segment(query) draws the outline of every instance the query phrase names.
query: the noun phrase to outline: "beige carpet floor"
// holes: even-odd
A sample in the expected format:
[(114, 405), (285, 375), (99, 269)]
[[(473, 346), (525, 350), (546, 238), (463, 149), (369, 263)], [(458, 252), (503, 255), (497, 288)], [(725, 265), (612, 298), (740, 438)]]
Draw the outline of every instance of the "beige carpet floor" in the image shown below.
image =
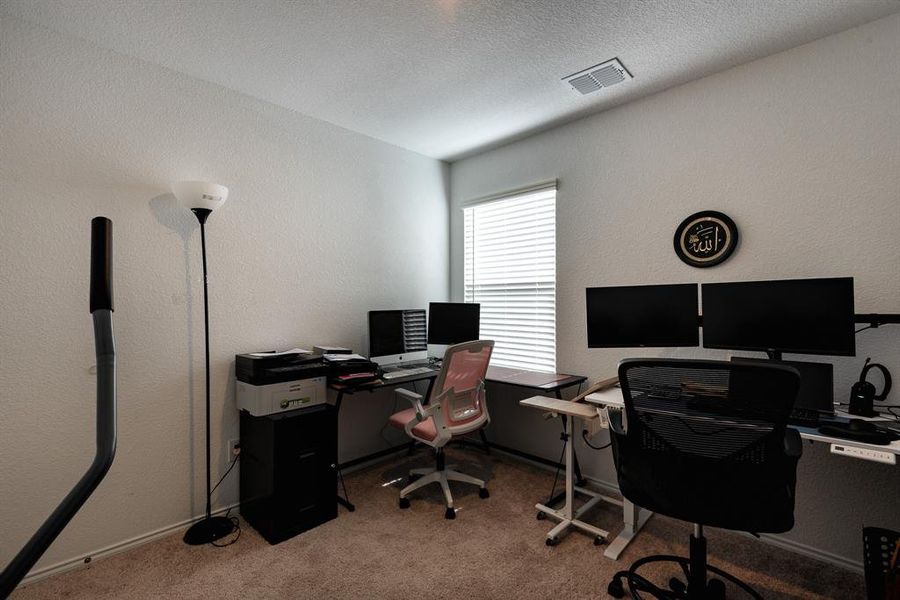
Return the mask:
[[(690, 525), (655, 515), (618, 562), (606, 559), (588, 536), (574, 531), (555, 548), (545, 546), (544, 537), (552, 522), (535, 520), (534, 502), (547, 493), (553, 474), (498, 454), (488, 457), (475, 450), (453, 450), (450, 458), (461, 470), (487, 479), (492, 497), (481, 501), (474, 486), (456, 485), (453, 489), (459, 516), (453, 521), (446, 520), (438, 485), (418, 493), (407, 511), (397, 507), (398, 480), (413, 466), (428, 466), (431, 457), (424, 452), (359, 471), (346, 479), (356, 510), (353, 514), (341, 508), (337, 519), (278, 545), (270, 546), (245, 522), (239, 542), (226, 548), (184, 546), (179, 533), (75, 570), (28, 585), (12, 595), (13, 600), (40, 598), (153, 599), (408, 599), (603, 599), (610, 576), (641, 556), (658, 553), (686, 555)], [(767, 599), (824, 598), (846, 600), (864, 597), (863, 577), (735, 533), (713, 530), (708, 532), (711, 563), (751, 583)], [(587, 519), (615, 533), (621, 528), (621, 512), (605, 506), (594, 511)], [(667, 570), (646, 571), (659, 583), (668, 580)]]

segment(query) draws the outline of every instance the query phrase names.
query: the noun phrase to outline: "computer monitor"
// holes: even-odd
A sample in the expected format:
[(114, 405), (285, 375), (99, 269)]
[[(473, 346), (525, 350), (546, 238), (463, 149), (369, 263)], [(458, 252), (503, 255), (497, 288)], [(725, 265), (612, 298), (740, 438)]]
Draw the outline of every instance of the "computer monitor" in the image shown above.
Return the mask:
[(480, 319), (480, 304), (474, 303), (457, 303), (431, 302), (428, 308), (428, 333), (427, 340), (429, 344), (444, 345), (450, 345), (479, 339)]
[(424, 309), (412, 309), (410, 310), (378, 310), (368, 312), (369, 330), (369, 353), (370, 359), (380, 365), (427, 360), (426, 325), (426, 313)]
[(821, 278), (808, 279), (702, 284), (702, 303), (703, 345), (708, 348), (731, 349), (848, 356), (855, 355), (853, 278)]
[(588, 348), (637, 347), (687, 347), (699, 345), (698, 313), (698, 284), (670, 284), (666, 285), (599, 287), (586, 289)]
[(829, 363), (773, 360), (754, 358), (732, 357), (732, 362), (736, 362), (760, 364), (776, 364), (789, 366), (795, 368), (800, 374), (800, 385), (794, 407), (804, 409), (816, 411), (823, 414), (834, 414), (834, 406), (833, 364)]

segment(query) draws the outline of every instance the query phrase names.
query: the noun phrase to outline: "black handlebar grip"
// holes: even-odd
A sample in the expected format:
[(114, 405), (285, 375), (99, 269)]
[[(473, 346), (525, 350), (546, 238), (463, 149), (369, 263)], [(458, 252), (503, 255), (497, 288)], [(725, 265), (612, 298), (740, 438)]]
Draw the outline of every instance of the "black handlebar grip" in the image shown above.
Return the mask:
[(90, 305), (90, 312), (92, 313), (97, 310), (113, 310), (112, 257), (112, 222), (107, 218), (98, 216), (92, 219), (91, 260)]

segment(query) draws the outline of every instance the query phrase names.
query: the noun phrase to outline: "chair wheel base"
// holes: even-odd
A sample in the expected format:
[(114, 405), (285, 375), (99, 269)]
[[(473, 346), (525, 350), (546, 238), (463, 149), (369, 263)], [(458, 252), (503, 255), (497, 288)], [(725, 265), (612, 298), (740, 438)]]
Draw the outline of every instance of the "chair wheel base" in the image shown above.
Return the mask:
[(486, 488), (480, 488), (478, 493), (480, 498), (482, 499), (486, 499), (490, 497), (489, 490)]
[[(688, 584), (674, 576), (667, 581), (669, 590), (662, 590), (650, 581), (641, 576), (638, 571), (642, 566), (652, 563), (674, 563), (680, 566), (689, 578), (690, 558), (668, 555), (652, 555), (640, 559), (634, 562), (627, 571), (619, 571), (610, 582), (608, 590), (610, 596), (618, 598), (624, 597), (626, 589), (632, 597), (637, 598), (639, 592), (645, 592), (651, 596), (655, 593), (664, 592), (664, 597), (683, 598), (688, 596)], [(707, 579), (705, 589), (697, 591), (704, 600), (726, 600), (726, 581), (736, 588), (746, 593), (741, 597), (749, 597), (755, 600), (763, 600), (762, 596), (745, 582), (715, 566), (706, 564)], [(621, 590), (621, 594), (613, 593)], [(719, 578), (709, 577), (713, 575)]]
[(410, 508), (410, 500), (407, 498), (400, 498), (398, 504), (400, 509), (406, 509)]
[(444, 514), (445, 519), (452, 520), (456, 518), (456, 514), (455, 510), (451, 507), (448, 507), (445, 512), (445, 516)]

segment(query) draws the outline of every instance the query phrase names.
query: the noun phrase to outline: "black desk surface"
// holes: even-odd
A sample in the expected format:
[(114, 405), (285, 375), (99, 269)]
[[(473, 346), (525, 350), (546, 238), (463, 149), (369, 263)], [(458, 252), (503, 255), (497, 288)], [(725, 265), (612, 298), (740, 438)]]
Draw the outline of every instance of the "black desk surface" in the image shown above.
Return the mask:
[(440, 372), (439, 368), (427, 373), (423, 373), (387, 380), (379, 379), (360, 384), (340, 383), (330, 383), (329, 387), (339, 392), (347, 394), (364, 391), (374, 391), (381, 388), (425, 380), (435, 379)]
[[(497, 366), (490, 366), (485, 377), (487, 382), (504, 384), (533, 389), (545, 392), (555, 392), (571, 386), (580, 384), (587, 380), (588, 377), (556, 373), (548, 373)], [(436, 378), (439, 373), (439, 368), (427, 373), (423, 373), (387, 380), (380, 379), (357, 385), (336, 383), (328, 384), (331, 388), (344, 393), (350, 394), (360, 391), (374, 391), (380, 388)]]
[(520, 369), (497, 366), (490, 366), (485, 379), (489, 382), (500, 383), (548, 392), (554, 392), (575, 385), (583, 383), (588, 378), (583, 376), (555, 373), (546, 373)]

